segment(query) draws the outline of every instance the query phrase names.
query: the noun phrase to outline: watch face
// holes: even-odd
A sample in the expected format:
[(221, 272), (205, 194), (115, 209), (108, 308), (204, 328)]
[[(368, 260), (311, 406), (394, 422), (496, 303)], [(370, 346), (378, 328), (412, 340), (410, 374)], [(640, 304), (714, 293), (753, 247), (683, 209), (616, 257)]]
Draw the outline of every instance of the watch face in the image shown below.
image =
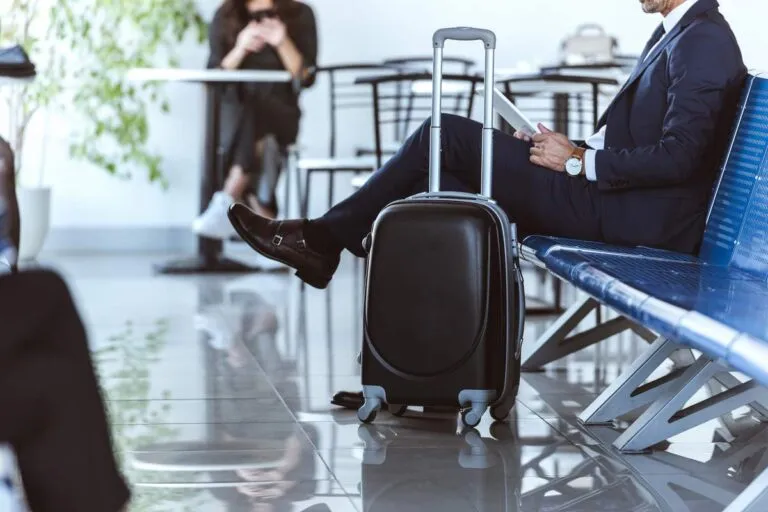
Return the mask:
[(566, 163), (566, 172), (571, 176), (577, 176), (581, 173), (582, 169), (582, 161), (577, 158), (570, 158)]

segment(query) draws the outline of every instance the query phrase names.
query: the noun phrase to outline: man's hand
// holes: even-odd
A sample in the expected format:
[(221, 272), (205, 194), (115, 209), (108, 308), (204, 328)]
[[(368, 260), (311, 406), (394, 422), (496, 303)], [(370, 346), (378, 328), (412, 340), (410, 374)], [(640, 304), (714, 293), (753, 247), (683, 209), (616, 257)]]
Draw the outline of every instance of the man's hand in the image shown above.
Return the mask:
[(531, 155), (530, 160), (533, 164), (538, 165), (557, 172), (565, 172), (565, 166), (566, 162), (571, 156), (576, 145), (571, 142), (565, 135), (550, 130), (540, 123), (538, 126), (541, 133), (536, 135), (532, 138), (533, 144), (530, 151)]

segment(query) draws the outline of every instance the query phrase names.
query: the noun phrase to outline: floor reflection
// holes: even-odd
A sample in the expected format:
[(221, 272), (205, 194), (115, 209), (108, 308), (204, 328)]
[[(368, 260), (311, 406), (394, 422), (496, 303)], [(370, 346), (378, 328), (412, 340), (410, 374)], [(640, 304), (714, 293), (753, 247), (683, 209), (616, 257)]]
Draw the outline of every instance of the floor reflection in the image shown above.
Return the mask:
[[(768, 429), (746, 414), (729, 415), (677, 436), (645, 455), (621, 456), (610, 445), (622, 428), (581, 427), (575, 416), (633, 360), (646, 342), (630, 336), (570, 356), (544, 373), (524, 374), (515, 409), (508, 423), (496, 425), (486, 416), (476, 430), (460, 431), (455, 413), (411, 409), (402, 419), (383, 412), (372, 426), (360, 426), (353, 412), (335, 410), (328, 402), (334, 390), (359, 388), (359, 367), (355, 359), (361, 338), (359, 279), (347, 267), (327, 292), (303, 288), (287, 276), (211, 277), (192, 279), (94, 277), (73, 278), (90, 330), (120, 458), (137, 494), (131, 511), (279, 511), (314, 512), (439, 510), (444, 511), (721, 511), (768, 463)], [(527, 328), (529, 337), (546, 329), (548, 319), (535, 318)], [(121, 297), (121, 308), (108, 307), (113, 296)], [(564, 297), (571, 301), (574, 291), (564, 290)]]

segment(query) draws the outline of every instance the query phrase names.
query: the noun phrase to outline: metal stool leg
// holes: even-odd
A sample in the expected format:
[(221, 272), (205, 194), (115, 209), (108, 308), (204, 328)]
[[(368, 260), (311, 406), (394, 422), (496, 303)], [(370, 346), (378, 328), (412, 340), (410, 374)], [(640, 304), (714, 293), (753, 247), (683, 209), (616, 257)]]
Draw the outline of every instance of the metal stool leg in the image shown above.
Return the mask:
[(282, 211), (283, 209), (283, 217), (290, 218), (291, 214), (291, 183), (294, 170), (292, 163), (292, 157), (289, 150), (284, 166), (284, 197)]
[(305, 180), (303, 194), (301, 198), (301, 218), (308, 218), (308, 205), (310, 193), (310, 184), (311, 170), (306, 168), (305, 173)]

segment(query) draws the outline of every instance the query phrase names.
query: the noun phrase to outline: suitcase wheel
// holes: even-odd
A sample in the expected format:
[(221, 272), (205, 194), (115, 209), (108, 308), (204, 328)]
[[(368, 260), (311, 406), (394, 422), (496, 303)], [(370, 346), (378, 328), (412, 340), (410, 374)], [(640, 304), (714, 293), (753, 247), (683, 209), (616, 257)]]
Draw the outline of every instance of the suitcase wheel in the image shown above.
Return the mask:
[(459, 393), (458, 402), (463, 408), (461, 412), (461, 419), (463, 424), (468, 427), (473, 428), (479, 424), (489, 405), (494, 401), (497, 393), (493, 390), (463, 390)]
[(388, 409), (391, 414), (397, 417), (401, 417), (404, 416), (407, 411), (407, 405), (394, 405), (390, 404)]
[(462, 410), (461, 415), (461, 419), (463, 424), (467, 427), (474, 428), (480, 423), (482, 415), (477, 412), (474, 408)]
[(383, 388), (376, 386), (371, 386), (363, 385), (364, 402), (363, 405), (358, 409), (357, 414), (359, 420), (364, 423), (370, 423), (374, 421), (378, 412), (382, 409), (382, 407), (386, 401), (386, 394)]
[(510, 413), (510, 409), (501, 407), (492, 407), (490, 411), (491, 417), (496, 421), (503, 422), (508, 418)]

